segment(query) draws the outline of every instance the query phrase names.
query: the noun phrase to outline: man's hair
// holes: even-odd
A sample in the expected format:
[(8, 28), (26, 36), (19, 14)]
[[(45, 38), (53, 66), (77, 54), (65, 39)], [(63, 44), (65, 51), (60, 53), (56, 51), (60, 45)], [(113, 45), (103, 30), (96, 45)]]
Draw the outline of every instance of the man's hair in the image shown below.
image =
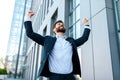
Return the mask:
[(54, 29), (57, 23), (63, 23), (63, 21), (61, 20), (59, 20), (55, 22), (53, 26), (53, 30)]

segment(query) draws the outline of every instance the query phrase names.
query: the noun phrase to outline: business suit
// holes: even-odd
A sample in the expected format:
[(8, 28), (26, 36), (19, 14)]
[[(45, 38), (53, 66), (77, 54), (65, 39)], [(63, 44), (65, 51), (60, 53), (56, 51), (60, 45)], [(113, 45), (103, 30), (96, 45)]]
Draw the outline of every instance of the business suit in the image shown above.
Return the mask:
[[(49, 77), (50, 75), (49, 67), (48, 62), (48, 56), (50, 55), (56, 41), (56, 37), (46, 36), (44, 37), (38, 34), (33, 32), (32, 26), (32, 22), (31, 21), (27, 21), (25, 22), (24, 23), (25, 27), (27, 36), (36, 42), (44, 47), (44, 56), (42, 56), (42, 61), (41, 59), (40, 67), (38, 75), (38, 77), (41, 76)], [(72, 61), (73, 63), (73, 70), (72, 74), (79, 74), (81, 77), (81, 72), (79, 59), (77, 49), (77, 47), (81, 45), (87, 41), (89, 36), (90, 30), (91, 29), (85, 28), (83, 35), (83, 36), (77, 39), (74, 39), (70, 37), (69, 36), (66, 40), (71, 43), (73, 51)]]

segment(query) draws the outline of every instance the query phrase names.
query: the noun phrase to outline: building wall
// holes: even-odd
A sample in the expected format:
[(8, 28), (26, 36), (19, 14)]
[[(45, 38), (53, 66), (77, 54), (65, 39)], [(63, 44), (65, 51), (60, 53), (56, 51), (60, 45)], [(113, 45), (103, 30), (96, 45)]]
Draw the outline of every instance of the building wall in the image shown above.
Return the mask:
[[(114, 2), (111, 0), (102, 0), (98, 1), (94, 0), (90, 0), (89, 2), (85, 0), (81, 0), (81, 17), (86, 17), (86, 16), (90, 19), (91, 31), (92, 29), (89, 41), (82, 47), (82, 64), (83, 62), (82, 69), (82, 76), (83, 80), (89, 80), (87, 79), (94, 80), (116, 80), (120, 79), (120, 77), (117, 75), (120, 75), (119, 69), (120, 69), (118, 54), (118, 50), (116, 34), (115, 28), (116, 29), (114, 18), (114, 14), (113, 10), (114, 8), (112, 3)], [(82, 9), (86, 7), (88, 8), (86, 9)], [(117, 65), (114, 64), (118, 63), (117, 64)], [(117, 70), (119, 71), (116, 71)]]
[[(72, 37), (76, 38), (81, 35), (84, 29), (84, 27), (82, 24), (82, 20), (83, 18), (87, 18), (89, 19), (91, 31), (89, 39), (85, 44), (78, 48), (78, 51), (80, 56), (82, 73), (82, 80), (118, 80), (120, 79), (119, 75), (120, 75), (119, 54), (118, 50), (117, 39), (114, 11), (113, 2), (112, 0), (98, 0), (100, 1), (92, 0), (72, 0), (75, 1), (80, 1), (80, 4), (77, 6), (80, 6), (80, 17), (73, 25), (75, 24), (75, 27), (73, 27), (73, 30), (70, 34), (69, 29), (71, 28), (69, 24), (70, 24), (69, 19), (69, 4), (71, 0), (33, 0), (33, 5), (32, 3), (31, 9), (36, 13), (32, 19), (34, 31), (42, 35), (52, 35), (54, 36), (52, 32), (52, 28), (53, 24), (55, 21), (60, 19), (64, 21), (68, 30), (68, 31), (66, 34), (66, 35), (71, 36), (71, 33), (74, 35)], [(27, 67), (25, 72), (26, 72), (25, 80), (32, 80), (36, 79), (36, 78), (40, 64), (40, 61), (42, 57), (41, 52), (42, 54), (42, 46), (41, 46), (29, 39), (28, 40), (26, 63)], [(37, 78), (37, 80), (45, 80), (48, 78), (44, 78), (40, 77), (41, 78)], [(80, 24), (80, 28), (79, 28), (76, 26), (78, 21)], [(76, 6), (75, 10), (77, 8)]]

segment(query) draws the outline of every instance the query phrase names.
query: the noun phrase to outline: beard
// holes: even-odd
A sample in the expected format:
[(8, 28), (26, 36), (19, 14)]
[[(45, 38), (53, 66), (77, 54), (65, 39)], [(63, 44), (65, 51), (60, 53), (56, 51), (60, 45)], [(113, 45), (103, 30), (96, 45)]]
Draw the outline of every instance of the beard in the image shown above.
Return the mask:
[(57, 28), (56, 32), (57, 30), (57, 32), (61, 32), (65, 33), (66, 29), (64, 28)]

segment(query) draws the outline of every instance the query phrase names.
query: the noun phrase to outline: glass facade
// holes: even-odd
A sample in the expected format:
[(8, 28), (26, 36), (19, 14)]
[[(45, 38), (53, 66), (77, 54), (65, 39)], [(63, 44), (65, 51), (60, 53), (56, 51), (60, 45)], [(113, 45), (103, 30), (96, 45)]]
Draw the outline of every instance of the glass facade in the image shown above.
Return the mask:
[[(24, 19), (23, 20), (24, 16), (25, 7), (26, 3), (25, 5), (25, 0), (15, 0), (14, 10), (13, 15), (11, 26), (9, 38), (7, 50), (6, 59), (6, 66), (8, 70), (8, 72), (13, 72), (11, 73), (15, 74), (16, 68), (17, 59), (19, 59), (18, 62), (19, 61), (17, 65), (18, 65), (17, 70), (18, 75), (20, 74), (22, 78), (24, 76), (21, 74), (23, 70), (22, 71), (22, 66), (24, 62), (24, 56), (26, 52), (26, 41), (25, 30), (22, 28)], [(27, 0), (28, 2), (27, 7), (26, 5), (26, 9), (29, 7), (31, 0)], [(19, 54), (19, 58), (18, 57), (18, 52)]]

